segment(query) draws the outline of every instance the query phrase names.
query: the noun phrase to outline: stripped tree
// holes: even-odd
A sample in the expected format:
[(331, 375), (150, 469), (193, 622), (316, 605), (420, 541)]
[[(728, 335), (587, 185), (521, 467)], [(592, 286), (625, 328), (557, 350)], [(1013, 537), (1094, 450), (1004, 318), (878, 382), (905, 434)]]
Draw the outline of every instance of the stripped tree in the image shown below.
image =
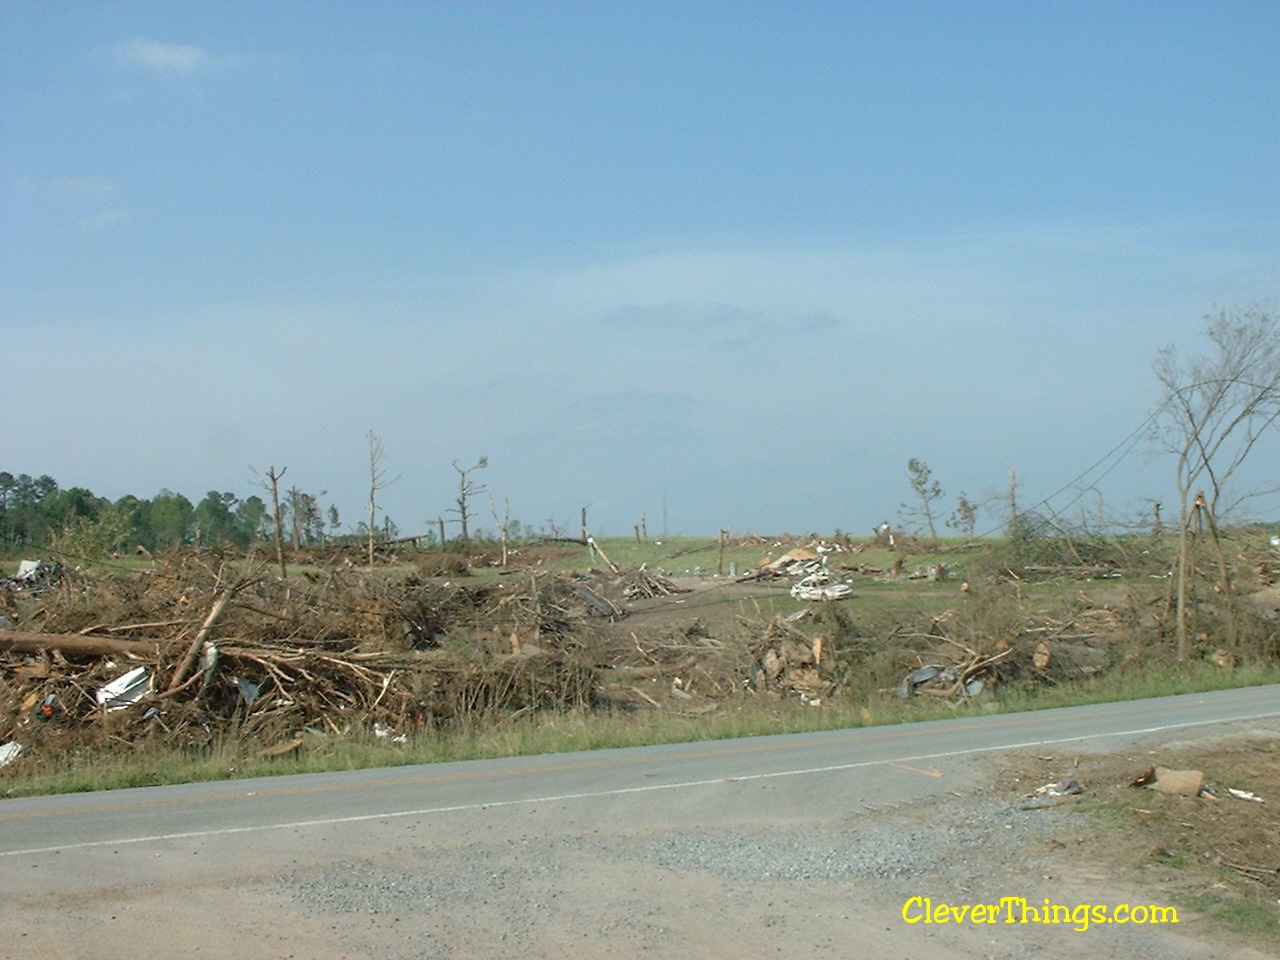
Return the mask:
[(1179, 528), (1176, 575), (1176, 632), (1178, 657), (1185, 660), (1189, 653), (1187, 608), (1195, 570), (1192, 552), (1196, 530), (1207, 528), (1226, 605), (1226, 624), (1229, 646), (1238, 644), (1238, 619), (1233, 599), (1235, 587), (1227, 554), (1219, 536), (1219, 521), (1248, 500), (1270, 490), (1236, 491), (1233, 481), (1255, 448), (1280, 423), (1280, 326), (1273, 312), (1254, 307), (1230, 309), (1205, 318), (1209, 352), (1182, 358), (1171, 344), (1159, 350), (1152, 365), (1165, 394), (1153, 419), (1159, 442), (1173, 455), (1179, 508)]

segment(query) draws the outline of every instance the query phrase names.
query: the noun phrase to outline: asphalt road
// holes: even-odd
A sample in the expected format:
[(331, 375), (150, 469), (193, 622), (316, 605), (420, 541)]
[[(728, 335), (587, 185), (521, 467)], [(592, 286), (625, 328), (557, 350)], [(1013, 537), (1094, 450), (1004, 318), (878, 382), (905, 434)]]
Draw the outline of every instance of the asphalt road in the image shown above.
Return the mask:
[(849, 730), (515, 758), (5, 800), (0, 803), (0, 854), (9, 864), (56, 853), (68, 857), (93, 848), (152, 844), (166, 840), (258, 834), (305, 828), (336, 830), (347, 824), (472, 811), (475, 815), (505, 807), (627, 797), (656, 803), (712, 785), (771, 780), (794, 789), (801, 803), (813, 778), (840, 776), (842, 791), (870, 803), (888, 797), (907, 799), (963, 778), (971, 758), (983, 753), (1068, 743), (1109, 751), (1148, 737), (1210, 725), (1280, 716), (1280, 685), (1139, 701)]
[[(0, 957), (112, 960), (139, 956), (423, 960), (458, 957), (510, 958), (679, 956), (719, 958), (870, 955), (973, 958), (1035, 956), (1059, 934), (1052, 928), (1000, 932), (952, 931), (942, 944), (930, 928), (905, 927), (894, 887), (877, 886), (876, 858), (924, 848), (928, 835), (950, 844), (954, 834), (928, 817), (980, 803), (990, 791), (990, 754), (1024, 749), (1064, 757), (1147, 750), (1213, 735), (1275, 730), (1280, 713), (1280, 685), (1144, 701), (853, 730), (0, 801)], [(986, 847), (976, 871), (1003, 889), (1061, 895), (1064, 881), (1023, 858), (1023, 836), (1004, 820), (996, 828), (1015, 845), (992, 862)], [(1218, 957), (1201, 943), (1184, 943), (1154, 928), (1117, 930), (1088, 948), (1095, 957)], [(864, 883), (787, 879), (767, 857), (814, 858), (843, 876), (852, 858), (865, 858)], [(774, 845), (752, 880), (706, 868), (723, 854), (739, 865), (760, 854), (760, 837)], [(1076, 878), (1076, 888), (1098, 897), (1109, 877)], [(1021, 825), (1032, 841), (1047, 820)]]

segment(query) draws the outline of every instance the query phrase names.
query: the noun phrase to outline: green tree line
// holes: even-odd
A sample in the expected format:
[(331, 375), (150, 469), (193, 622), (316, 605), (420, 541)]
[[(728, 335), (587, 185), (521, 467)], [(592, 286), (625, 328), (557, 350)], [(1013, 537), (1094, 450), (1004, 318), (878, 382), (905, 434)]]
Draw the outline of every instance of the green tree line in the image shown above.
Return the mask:
[[(128, 494), (113, 502), (83, 487), (60, 488), (53, 476), (34, 477), (0, 470), (0, 551), (9, 555), (42, 548), (60, 548), (69, 554), (95, 555), (131, 551), (140, 546), (152, 552), (185, 542), (245, 548), (257, 538), (270, 538), (274, 521), (264, 500), (254, 494), (243, 499), (230, 492), (210, 491), (195, 505), (186, 496), (164, 489), (148, 499)], [(323, 512), (317, 496), (293, 487), (282, 496), (281, 511), (284, 530), (295, 548), (321, 543), (326, 537), (326, 519), (336, 532), (338, 521), (336, 508)]]

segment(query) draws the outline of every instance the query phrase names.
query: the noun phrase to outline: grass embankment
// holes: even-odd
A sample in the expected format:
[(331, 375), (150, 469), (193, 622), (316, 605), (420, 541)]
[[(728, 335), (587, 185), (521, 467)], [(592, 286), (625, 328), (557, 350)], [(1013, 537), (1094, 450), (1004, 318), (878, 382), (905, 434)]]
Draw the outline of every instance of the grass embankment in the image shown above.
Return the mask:
[(0, 795), (12, 797), (369, 768), (819, 731), (940, 719), (986, 712), (1016, 712), (1258, 685), (1280, 682), (1280, 669), (1274, 667), (1227, 670), (1206, 663), (1136, 666), (1073, 684), (1032, 691), (1009, 689), (1000, 697), (958, 704), (898, 700), (890, 694), (862, 700), (831, 701), (815, 709), (793, 701), (743, 701), (700, 716), (682, 716), (661, 712), (622, 715), (581, 712), (515, 718), (502, 722), (419, 732), (402, 745), (366, 733), (346, 738), (309, 737), (298, 750), (285, 756), (257, 757), (230, 741), (196, 753), (139, 746), (122, 751), (104, 733), (102, 745), (66, 759), (0, 772)]

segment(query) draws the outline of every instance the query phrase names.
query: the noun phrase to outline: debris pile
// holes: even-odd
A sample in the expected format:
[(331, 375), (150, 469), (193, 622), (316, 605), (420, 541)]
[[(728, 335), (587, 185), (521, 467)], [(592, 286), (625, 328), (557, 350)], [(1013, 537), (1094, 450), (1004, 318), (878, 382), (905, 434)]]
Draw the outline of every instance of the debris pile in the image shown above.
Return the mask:
[[(788, 616), (751, 615), (745, 606), (685, 600), (692, 582), (644, 568), (583, 573), (556, 572), (538, 564), (487, 577), (444, 563), (372, 569), (346, 564), (295, 568), (286, 579), (264, 564), (190, 547), (155, 558), (150, 570), (59, 573), (56, 590), (0, 589), (0, 764), (74, 750), (80, 745), (158, 740), (183, 747), (232, 742), (248, 750), (288, 751), (309, 738), (383, 731), (390, 740), (458, 721), (492, 721), (543, 710), (662, 709), (695, 716), (742, 698), (773, 696), (819, 707), (860, 688), (872, 696), (945, 699), (957, 706), (1012, 680), (1055, 683), (1101, 670), (1112, 654), (1094, 639), (1126, 627), (1120, 614), (1087, 607), (1062, 619), (1026, 614), (1014, 604), (978, 607), (995, 593), (968, 594), (962, 611), (879, 624), (853, 604), (810, 604)], [(828, 553), (845, 548), (816, 543), (789, 550), (760, 568), (798, 579), (790, 593), (798, 599), (838, 600), (852, 591), (824, 568)], [(733, 581), (696, 587), (696, 594), (734, 589)]]
[(55, 562), (29, 559), (20, 561), (17, 571), (12, 577), (0, 578), (0, 589), (38, 593), (55, 585), (62, 576), (62, 567)]
[(966, 662), (946, 666), (931, 664), (923, 665), (903, 678), (897, 689), (897, 697), (904, 699), (919, 695), (947, 698), (958, 697), (973, 698), (979, 696), (993, 679), (992, 666), (1012, 652), (1011, 648), (991, 657), (975, 656)]
[(624, 576), (622, 595), (628, 600), (635, 600), (645, 598), (652, 598), (690, 592), (689, 588), (679, 586), (667, 576), (649, 571), (642, 566), (633, 573)]
[[(266, 749), (301, 743), (305, 733), (337, 735), (377, 726), (404, 732), (470, 717), (543, 709), (577, 708), (591, 704), (595, 670), (571, 639), (571, 622), (588, 606), (562, 577), (534, 586), (521, 603), (500, 586), (464, 587), (452, 581), (430, 583), (410, 577), (394, 582), (345, 571), (282, 581), (258, 571), (235, 579), (187, 554), (166, 558), (152, 573), (124, 578), (104, 575), (77, 577), (75, 589), (48, 594), (31, 619), (44, 628), (41, 632), (0, 629), (0, 743), (59, 749), (100, 730), (124, 741), (157, 738), (182, 746), (206, 744), (228, 734)], [(539, 640), (528, 649), (491, 643), (495, 623)], [(454, 650), (443, 647), (448, 638), (469, 638)]]
[(835, 656), (823, 636), (810, 636), (796, 628), (793, 622), (785, 618), (776, 618), (771, 622), (755, 648), (747, 684), (754, 691), (770, 690), (797, 695), (804, 702), (817, 707), (840, 686), (835, 671)]

